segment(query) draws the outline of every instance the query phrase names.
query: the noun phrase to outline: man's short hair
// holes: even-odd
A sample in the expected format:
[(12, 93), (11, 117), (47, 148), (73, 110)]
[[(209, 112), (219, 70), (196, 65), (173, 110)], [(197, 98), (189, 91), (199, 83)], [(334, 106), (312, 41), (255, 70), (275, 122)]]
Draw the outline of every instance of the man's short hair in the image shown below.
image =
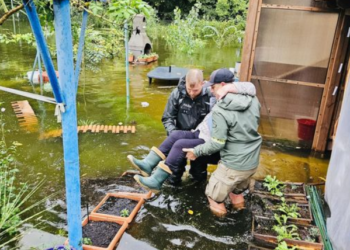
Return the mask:
[(203, 74), (202, 70), (196, 69), (190, 69), (186, 75), (186, 84), (189, 84), (190, 87), (193, 87), (198, 84), (202, 83), (204, 78), (203, 79)]

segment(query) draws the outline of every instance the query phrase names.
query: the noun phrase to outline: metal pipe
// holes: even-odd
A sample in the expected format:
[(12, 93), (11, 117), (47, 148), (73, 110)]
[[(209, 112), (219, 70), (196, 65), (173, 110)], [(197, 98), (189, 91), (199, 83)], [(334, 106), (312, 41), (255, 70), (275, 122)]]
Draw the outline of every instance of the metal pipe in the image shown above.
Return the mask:
[(39, 50), (38, 53), (38, 66), (39, 72), (40, 88), (40, 92), (42, 96), (43, 94), (43, 77), (42, 72), (41, 57)]
[(32, 73), (30, 79), (31, 84), (33, 85), (33, 80), (35, 69), (36, 67), (39, 54), (39, 50), (37, 50), (37, 52), (33, 66)]
[(130, 103), (130, 97), (129, 74), (129, 65), (128, 56), (129, 52), (128, 43), (128, 25), (126, 20), (124, 23), (125, 41), (125, 56), (126, 74), (126, 105), (127, 109), (129, 109)]
[(44, 37), (40, 23), (36, 10), (33, 0), (23, 0), (24, 7), (26, 11), (32, 30), (35, 37), (38, 48), (42, 56), (43, 61), (50, 80), (55, 98), (58, 103), (63, 103), (64, 101), (62, 97), (60, 87), (55, 71), (49, 51)]
[(78, 49), (76, 65), (75, 70), (75, 75), (76, 91), (77, 93), (79, 81), (80, 70), (82, 59), (82, 54), (84, 46), (85, 37), (85, 33), (87, 24), (88, 16), (88, 12), (84, 10), (83, 15), (82, 23), (79, 41), (79, 45)]
[(74, 70), (72, 36), (71, 29), (70, 6), (69, 0), (54, 0), (55, 27), (57, 54), (57, 61), (60, 78), (61, 87), (63, 96), (66, 102), (66, 110), (62, 115), (63, 145), (65, 174), (67, 213), (67, 217), (69, 238), (69, 242), (71, 246), (78, 250), (82, 249), (81, 203), (80, 182), (79, 157), (77, 127), (76, 96), (76, 90)]

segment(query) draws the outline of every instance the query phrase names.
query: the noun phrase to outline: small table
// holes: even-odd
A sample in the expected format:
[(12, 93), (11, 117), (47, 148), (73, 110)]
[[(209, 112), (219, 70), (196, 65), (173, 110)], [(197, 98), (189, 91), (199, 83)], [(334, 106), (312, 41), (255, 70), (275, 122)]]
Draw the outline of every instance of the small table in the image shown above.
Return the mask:
[(185, 68), (181, 68), (173, 66), (168, 66), (170, 67), (158, 67), (148, 73), (147, 76), (149, 79), (149, 84), (151, 84), (153, 78), (157, 79), (166, 80), (178, 80), (182, 77), (186, 75), (188, 71), (189, 70)]

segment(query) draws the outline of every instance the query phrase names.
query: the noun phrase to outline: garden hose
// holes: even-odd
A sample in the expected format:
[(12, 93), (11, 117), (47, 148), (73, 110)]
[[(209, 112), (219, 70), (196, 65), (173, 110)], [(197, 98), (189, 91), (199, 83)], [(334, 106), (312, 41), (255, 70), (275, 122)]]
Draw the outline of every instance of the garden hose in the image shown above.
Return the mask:
[(327, 231), (324, 213), (320, 197), (317, 188), (314, 186), (310, 186), (306, 185), (306, 189), (309, 199), (311, 207), (312, 214), (316, 225), (319, 229), (320, 233), (324, 246), (324, 250), (333, 250), (333, 248), (327, 233)]

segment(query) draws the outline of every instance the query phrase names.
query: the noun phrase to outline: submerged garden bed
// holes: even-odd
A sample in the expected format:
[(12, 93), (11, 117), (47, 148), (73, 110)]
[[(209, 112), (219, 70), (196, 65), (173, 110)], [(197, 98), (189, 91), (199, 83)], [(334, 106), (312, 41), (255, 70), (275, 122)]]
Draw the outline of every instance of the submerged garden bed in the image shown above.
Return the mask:
[(268, 196), (260, 195), (255, 193), (252, 197), (252, 202), (251, 209), (253, 214), (258, 216), (274, 218), (275, 214), (279, 216), (285, 215), (289, 222), (300, 224), (311, 224), (313, 220), (312, 215), (309, 204), (287, 201), (283, 198), (279, 200), (275, 199), (272, 199)]
[(253, 180), (251, 186), (251, 191), (257, 193), (268, 195), (284, 196), (299, 197), (305, 197), (306, 195), (305, 186), (304, 188), (304, 183), (292, 182), (281, 182), (276, 179), (276, 178), (269, 176), (268, 176), (263, 180)]
[(260, 243), (263, 245), (273, 247), (277, 245), (281, 241), (285, 241), (288, 246), (295, 246), (301, 249), (308, 249), (323, 250), (323, 244), (321, 239), (319, 230), (317, 227), (306, 225), (300, 225), (292, 224), (288, 223), (284, 225), (277, 225), (273, 219), (269, 219), (256, 216), (254, 216), (252, 224), (252, 234), (255, 241)]
[(116, 218), (127, 221), (129, 224), (136, 215), (140, 209), (144, 202), (144, 198), (131, 193), (108, 193), (100, 203), (93, 209), (92, 214), (96, 214), (103, 217), (112, 218)]
[(91, 215), (84, 219), (82, 224), (83, 228), (82, 227), (83, 239), (90, 244), (88, 245), (84, 244), (83, 246), (84, 250), (92, 250), (105, 249), (110, 250), (114, 249), (116, 245), (122, 236), (126, 229), (128, 225), (127, 221), (115, 219), (103, 218), (95, 215)]

